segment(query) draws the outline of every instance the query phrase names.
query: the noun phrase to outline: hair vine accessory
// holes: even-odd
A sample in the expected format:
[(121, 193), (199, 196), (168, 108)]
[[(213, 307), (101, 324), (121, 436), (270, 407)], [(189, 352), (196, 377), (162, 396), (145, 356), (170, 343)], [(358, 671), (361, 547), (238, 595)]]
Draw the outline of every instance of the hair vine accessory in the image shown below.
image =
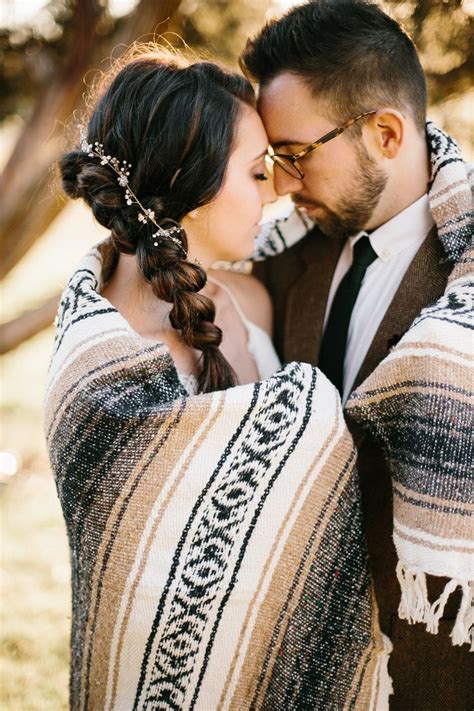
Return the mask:
[(138, 215), (138, 222), (145, 224), (150, 221), (157, 229), (152, 236), (154, 240), (153, 245), (158, 246), (159, 239), (168, 239), (174, 242), (181, 250), (186, 260), (187, 258), (187, 252), (178, 236), (182, 231), (181, 227), (177, 225), (167, 228), (162, 227), (155, 221), (155, 214), (153, 210), (145, 208), (130, 187), (129, 183), (129, 179), (131, 164), (124, 160), (120, 163), (118, 159), (105, 153), (103, 144), (96, 141), (93, 144), (88, 142), (86, 132), (83, 126), (80, 126), (80, 142), (81, 150), (91, 157), (99, 157), (101, 165), (109, 165), (118, 176), (117, 180), (120, 186), (125, 188), (125, 198), (127, 205), (137, 204), (142, 211)]

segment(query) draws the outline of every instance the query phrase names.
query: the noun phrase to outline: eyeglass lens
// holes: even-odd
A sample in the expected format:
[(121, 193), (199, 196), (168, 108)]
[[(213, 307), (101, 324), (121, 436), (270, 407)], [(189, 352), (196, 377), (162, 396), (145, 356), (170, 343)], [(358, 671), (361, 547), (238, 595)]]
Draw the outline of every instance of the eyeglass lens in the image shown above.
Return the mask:
[(289, 175), (298, 179), (302, 178), (301, 172), (299, 170), (292, 161), (288, 160), (283, 157), (277, 155), (273, 155), (272, 160), (285, 171)]

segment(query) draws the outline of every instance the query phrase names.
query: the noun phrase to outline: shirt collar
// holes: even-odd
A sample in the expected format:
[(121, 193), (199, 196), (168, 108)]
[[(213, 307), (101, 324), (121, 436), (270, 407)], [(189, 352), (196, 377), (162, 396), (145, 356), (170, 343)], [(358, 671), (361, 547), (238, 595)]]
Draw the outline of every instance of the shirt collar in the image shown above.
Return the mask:
[[(429, 209), (428, 195), (426, 194), (375, 230), (369, 236), (371, 245), (379, 258), (385, 262), (417, 242), (422, 242), (435, 223)], [(367, 232), (362, 231), (349, 239), (351, 247)]]

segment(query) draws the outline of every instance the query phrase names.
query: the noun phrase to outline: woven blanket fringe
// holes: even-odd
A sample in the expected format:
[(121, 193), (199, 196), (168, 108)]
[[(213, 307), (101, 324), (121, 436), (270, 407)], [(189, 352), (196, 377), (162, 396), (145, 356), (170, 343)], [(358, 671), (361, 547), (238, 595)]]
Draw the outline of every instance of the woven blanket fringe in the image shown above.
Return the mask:
[(369, 711), (389, 711), (389, 697), (393, 692), (392, 680), (388, 671), (388, 664), (393, 646), (388, 636), (382, 635), (384, 645), (384, 649), (378, 654), (377, 664), (373, 678)]
[(418, 622), (424, 623), (428, 632), (437, 635), (439, 623), (450, 595), (455, 591), (458, 586), (462, 588), (462, 599), (451, 635), (453, 645), (459, 646), (466, 643), (470, 645), (471, 651), (474, 651), (474, 583), (454, 578), (447, 583), (442, 593), (434, 603), (430, 603), (428, 597), (425, 572), (413, 571), (399, 561), (396, 570), (401, 589), (401, 599), (398, 611), (400, 619), (406, 620), (411, 624)]

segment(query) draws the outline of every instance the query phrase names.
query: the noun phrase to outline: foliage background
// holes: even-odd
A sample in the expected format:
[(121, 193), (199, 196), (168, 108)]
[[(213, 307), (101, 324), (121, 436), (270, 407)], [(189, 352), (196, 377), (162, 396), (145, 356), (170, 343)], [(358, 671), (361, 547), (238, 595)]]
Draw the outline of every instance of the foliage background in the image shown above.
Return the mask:
[[(53, 333), (51, 326), (9, 351), (1, 360), (1, 389), (0, 496), (2, 537), (1, 560), (2, 603), (0, 628), (2, 708), (6, 710), (67, 709), (68, 643), (70, 616), (68, 553), (64, 526), (47, 460), (42, 431), (42, 397)], [(0, 12), (0, 193), (12, 206), (11, 179), (35, 169), (51, 146), (51, 137), (63, 133), (63, 124), (46, 112), (47, 134), (38, 144), (43, 156), (33, 152), (12, 165), (17, 140), (28, 143), (25, 134), (45, 91), (58, 76), (71, 77), (71, 60), (78, 45), (78, 9), (91, 11), (93, 38), (88, 38), (94, 66), (104, 68), (103, 57), (116, 56), (121, 50), (121, 37), (148, 39), (154, 31), (161, 32), (164, 26), (151, 23), (145, 32), (134, 33), (137, 21), (134, 0), (29, 0), (4, 0)], [(18, 205), (14, 231), (28, 231), (32, 238), (23, 255), (14, 254), (18, 247), (10, 228), (5, 235), (5, 201), (0, 209), (0, 244), (11, 263), (2, 284), (0, 321), (5, 323), (41, 305), (61, 288), (80, 255), (103, 236), (103, 229), (93, 223), (88, 211), (79, 204), (64, 204), (53, 194), (57, 215), (43, 231), (40, 218), (24, 227), (25, 215), (34, 217), (56, 188), (48, 170), (41, 185), (34, 185), (31, 195)], [(468, 51), (474, 16), (474, 0), (410, 1), (385, 3), (415, 39), (429, 80), (430, 116), (456, 138), (471, 161), (473, 157), (472, 112), (474, 97), (471, 81), (473, 60)], [(151, 5), (178, 6), (166, 28), (166, 40), (179, 46), (183, 39), (192, 49), (234, 65), (247, 35), (256, 30), (265, 18), (295, 3), (283, 0), (193, 0), (171, 3), (141, 0), (140, 7), (145, 16)], [(80, 95), (91, 76), (78, 73), (71, 84)]]

